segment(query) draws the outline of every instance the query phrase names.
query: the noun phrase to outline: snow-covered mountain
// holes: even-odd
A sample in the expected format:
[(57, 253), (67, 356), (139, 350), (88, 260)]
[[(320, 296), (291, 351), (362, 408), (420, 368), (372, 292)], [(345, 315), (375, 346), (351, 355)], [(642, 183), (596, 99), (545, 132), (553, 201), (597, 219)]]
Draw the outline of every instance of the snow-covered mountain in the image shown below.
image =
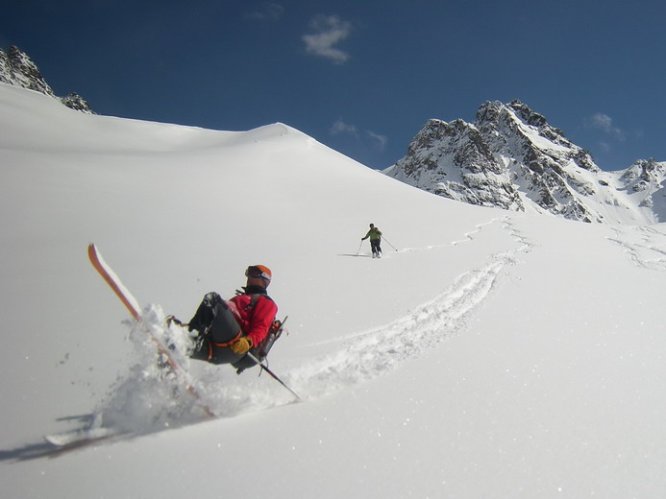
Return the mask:
[[(0, 481), (3, 497), (27, 499), (151, 498), (392, 499), (419, 497), (468, 499), (659, 498), (666, 496), (666, 389), (666, 338), (662, 306), (666, 288), (666, 223), (643, 226), (574, 223), (557, 217), (454, 202), (402, 183), (336, 152), (294, 128), (278, 123), (245, 132), (218, 131), (79, 113), (42, 94), (0, 83), (0, 308), (2, 347), (0, 351)], [(205, 293), (214, 290), (227, 297), (244, 284), (244, 268), (262, 262), (274, 271), (270, 291), (288, 328), (270, 353), (270, 368), (306, 401), (293, 405), (290, 393), (267, 375), (182, 359), (189, 380), (219, 417), (208, 419), (179, 382), (160, 378), (155, 350), (87, 260), (86, 246), (93, 241), (144, 307), (145, 325), (163, 333), (184, 334), (164, 326), (164, 312), (188, 321)], [(91, 420), (129, 432), (121, 438), (54, 455), (43, 435), (76, 428)], [(383, 258), (370, 259), (368, 241), (359, 241), (372, 221), (385, 233)], [(631, 183), (639, 188), (655, 172), (648, 164), (633, 171)]]
[(494, 206), (517, 211), (533, 210), (550, 212), (568, 219), (589, 222), (647, 223), (666, 219), (666, 162), (638, 161), (626, 170), (617, 172), (602, 171), (585, 150), (569, 141), (560, 130), (550, 125), (545, 118), (520, 101), (505, 104), (495, 101), (483, 104), (478, 111), (474, 125), (458, 119), (450, 123), (434, 119), (430, 120), (410, 143), (406, 156), (384, 171), (390, 176), (425, 190), (452, 199), (482, 206)]
[(54, 92), (41, 73), (37, 66), (26, 53), (22, 51), (17, 47), (12, 45), (6, 52), (0, 49), (0, 82), (36, 91), (60, 100), (66, 106), (76, 110), (88, 113), (92, 113), (90, 106), (84, 98), (73, 92), (63, 97), (57, 97)]

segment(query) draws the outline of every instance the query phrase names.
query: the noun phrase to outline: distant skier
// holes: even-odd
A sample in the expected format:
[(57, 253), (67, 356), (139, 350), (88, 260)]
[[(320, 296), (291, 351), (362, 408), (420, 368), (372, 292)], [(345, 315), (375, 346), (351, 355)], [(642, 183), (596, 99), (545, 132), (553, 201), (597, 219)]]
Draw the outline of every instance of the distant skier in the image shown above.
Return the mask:
[(362, 241), (369, 238), (371, 246), (373, 258), (377, 258), (381, 257), (382, 252), (381, 247), (381, 242), (382, 232), (372, 223), (369, 224), (370, 228), (367, 234), (360, 240)]
[(169, 320), (187, 328), (191, 332), (196, 330), (195, 345), (191, 358), (205, 360), (215, 364), (230, 363), (247, 367), (247, 363), (240, 362), (252, 348), (260, 345), (267, 337), (274, 324), (278, 308), (274, 301), (269, 297), (266, 290), (272, 279), (271, 269), (263, 265), (256, 265), (246, 268), (247, 283), (242, 292), (225, 302), (217, 292), (207, 293), (189, 323), (184, 324), (171, 315)]

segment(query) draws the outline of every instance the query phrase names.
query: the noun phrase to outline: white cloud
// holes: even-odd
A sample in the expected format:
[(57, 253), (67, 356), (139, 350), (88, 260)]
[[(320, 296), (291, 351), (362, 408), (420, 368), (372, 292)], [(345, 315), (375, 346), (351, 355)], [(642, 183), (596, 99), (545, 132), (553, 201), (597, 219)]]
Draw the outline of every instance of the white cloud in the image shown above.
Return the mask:
[(384, 151), (388, 141), (388, 139), (385, 135), (378, 134), (372, 131), (366, 131), (367, 135), (371, 138), (375, 145), (380, 151)]
[(333, 123), (328, 132), (333, 136), (338, 135), (348, 135), (353, 137), (361, 143), (363, 143), (380, 151), (384, 151), (388, 142), (388, 138), (385, 136), (369, 130), (365, 130), (361, 133), (356, 125), (347, 123), (341, 118)]
[(258, 7), (258, 8), (246, 14), (246, 18), (262, 21), (278, 21), (284, 13), (285, 9), (282, 5), (274, 2), (263, 2)]
[(314, 33), (303, 35), (302, 39), (305, 43), (307, 52), (314, 55), (328, 59), (340, 65), (349, 59), (349, 54), (334, 46), (347, 38), (351, 32), (351, 23), (346, 21), (341, 20), (338, 16), (333, 15), (331, 16), (316, 16), (310, 23), (310, 28)]
[(608, 114), (598, 112), (592, 116), (589, 122), (592, 127), (600, 130), (618, 140), (623, 141), (625, 140), (625, 133), (619, 128), (614, 125), (612, 119)]
[(356, 126), (349, 124), (345, 123), (342, 119), (339, 119), (331, 125), (330, 131), (331, 135), (335, 135), (346, 134), (352, 135), (358, 138), (358, 131)]

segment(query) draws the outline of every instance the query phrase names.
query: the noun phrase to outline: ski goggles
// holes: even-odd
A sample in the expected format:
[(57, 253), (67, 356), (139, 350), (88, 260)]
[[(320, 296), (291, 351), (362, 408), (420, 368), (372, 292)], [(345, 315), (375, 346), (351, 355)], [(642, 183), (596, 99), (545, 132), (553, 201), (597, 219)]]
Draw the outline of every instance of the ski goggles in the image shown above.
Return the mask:
[(264, 281), (270, 282), (272, 277), (269, 269), (263, 266), (251, 266), (246, 269), (245, 274), (246, 277), (256, 278), (260, 278), (266, 280)]

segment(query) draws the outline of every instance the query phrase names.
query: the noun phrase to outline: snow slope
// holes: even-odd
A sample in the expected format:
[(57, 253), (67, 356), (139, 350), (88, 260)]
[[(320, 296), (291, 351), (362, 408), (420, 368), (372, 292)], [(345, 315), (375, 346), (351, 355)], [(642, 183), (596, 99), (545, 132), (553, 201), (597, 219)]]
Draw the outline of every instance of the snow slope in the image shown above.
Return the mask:
[[(28, 498), (153, 497), (393, 497), (556, 497), (655, 498), (666, 494), (664, 358), (666, 354), (663, 307), (666, 265), (666, 226), (587, 225), (544, 216), (470, 206), (434, 196), (364, 167), (285, 125), (275, 124), (247, 132), (221, 132), (77, 113), (36, 92), (0, 85), (0, 248), (0, 284), (3, 342), (0, 366), (3, 418), (0, 427), (0, 479), (4, 496)], [(247, 264), (264, 263), (274, 270), (271, 294), (289, 319), (289, 333), (274, 346), (270, 367), (307, 400), (292, 406), (289, 393), (267, 376), (187, 361), (185, 365), (221, 418), (203, 421), (187, 395), (174, 402), (151, 376), (148, 348), (126, 319), (126, 312), (86, 262), (85, 248), (94, 240), (108, 261), (144, 305), (154, 328), (166, 312), (188, 320), (204, 293), (214, 289), (227, 296), (242, 285)], [(76, 427), (96, 412), (134, 432), (132, 437), (48, 458), (42, 435)], [(367, 241), (360, 243), (370, 221), (385, 231), (384, 259), (371, 260)]]

